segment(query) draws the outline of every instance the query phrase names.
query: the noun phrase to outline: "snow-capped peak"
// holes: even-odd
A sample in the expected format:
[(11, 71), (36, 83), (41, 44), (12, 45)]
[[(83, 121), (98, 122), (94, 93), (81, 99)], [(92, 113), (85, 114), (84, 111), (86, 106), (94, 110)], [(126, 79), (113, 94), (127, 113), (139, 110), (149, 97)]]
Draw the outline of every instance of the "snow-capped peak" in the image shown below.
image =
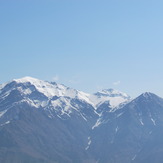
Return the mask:
[(13, 79), (13, 81), (15, 81), (19, 83), (24, 83), (28, 82), (33, 83), (38, 83), (42, 81), (38, 79), (31, 77), (27, 76), (19, 79)]
[(147, 92), (143, 93), (133, 100), (133, 101), (144, 100), (157, 99), (159, 98), (160, 100), (160, 97), (150, 92)]
[[(12, 80), (18, 83), (31, 83), (29, 84), (34, 85), (37, 90), (42, 93), (49, 98), (50, 98), (57, 95), (57, 96), (61, 96), (63, 92), (64, 91), (59, 91), (62, 90), (67, 89), (62, 85), (52, 84), (46, 81), (41, 80), (30, 77), (23, 77), (25, 78), (17, 79)], [(57, 88), (59, 89), (56, 89)]]
[[(108, 102), (108, 105), (113, 108), (114, 108), (125, 102), (129, 100), (130, 98), (127, 94), (113, 89), (105, 89), (96, 93), (92, 95), (75, 89), (64, 86), (64, 85), (53, 82), (51, 82), (45, 81), (30, 77), (23, 77), (25, 78), (17, 79), (12, 80), (18, 84), (19, 85), (13, 85), (13, 89), (17, 89), (21, 92), (22, 96), (24, 94), (27, 98), (29, 97), (28, 95), (32, 94), (34, 86), (38, 92), (39, 92), (45, 95), (49, 100), (53, 98), (55, 96), (59, 97), (63, 97), (76, 98), (86, 102), (96, 108), (97, 107), (101, 104), (105, 102)], [(12, 90), (9, 88), (10, 91), (7, 94)], [(40, 102), (38, 101), (37, 101), (38, 103)]]
[(151, 95), (155, 95), (154, 94), (150, 92), (146, 92), (141, 95), (146, 98), (153, 96)]
[(15, 82), (20, 83), (31, 83), (29, 84), (34, 85), (37, 90), (42, 93), (50, 99), (51, 98), (54, 96), (56, 96), (60, 97), (64, 96), (72, 98), (77, 98), (81, 100), (83, 100), (92, 105), (93, 105), (91, 101), (90, 102), (89, 97), (90, 95), (81, 91), (79, 91), (75, 89), (67, 87), (61, 84), (58, 84), (54, 82), (49, 82), (45, 81), (30, 77), (23, 77), (25, 78), (18, 79), (14, 79)]
[(129, 96), (127, 94), (114, 89), (103, 89), (102, 91), (98, 91), (98, 92), (94, 94), (100, 96), (105, 96), (114, 97), (123, 96), (125, 98), (129, 98)]
[(103, 103), (107, 101), (109, 101), (110, 107), (113, 108), (114, 108), (125, 102), (129, 101), (130, 100), (130, 96), (129, 96), (125, 93), (121, 92), (117, 90), (111, 89), (105, 89), (101, 91), (97, 91), (99, 92), (93, 94), (91, 97), (91, 99), (96, 106), (98, 106)]

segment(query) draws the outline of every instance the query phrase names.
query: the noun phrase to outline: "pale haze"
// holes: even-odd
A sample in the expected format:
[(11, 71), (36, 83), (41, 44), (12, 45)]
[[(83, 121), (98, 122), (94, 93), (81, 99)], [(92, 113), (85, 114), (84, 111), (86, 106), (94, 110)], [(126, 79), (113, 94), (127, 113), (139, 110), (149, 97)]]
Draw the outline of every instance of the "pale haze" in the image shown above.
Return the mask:
[(163, 97), (163, 30), (163, 6), (163, 1), (137, 0), (138, 1), (130, 0), (67, 0), (30, 0), (26, 1), (22, 0), (6, 0), (0, 2), (0, 27), (1, 31), (0, 42), (0, 84), (14, 79), (29, 76), (43, 80), (54, 81), (65, 84), (67, 86), (90, 93), (97, 92), (98, 90), (112, 88), (125, 92), (134, 97), (144, 92), (152, 92)]

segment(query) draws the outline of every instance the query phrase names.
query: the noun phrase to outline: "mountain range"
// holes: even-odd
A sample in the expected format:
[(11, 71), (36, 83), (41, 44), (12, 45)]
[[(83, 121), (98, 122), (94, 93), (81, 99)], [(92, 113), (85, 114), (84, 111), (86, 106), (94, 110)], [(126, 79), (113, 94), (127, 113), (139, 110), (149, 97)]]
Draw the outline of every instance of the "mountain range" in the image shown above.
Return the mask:
[(133, 99), (125, 93), (112, 89), (106, 89), (93, 94), (89, 94), (66, 86), (55, 82), (49, 82), (29, 77), (25, 77), (20, 79), (15, 79), (7, 83), (0, 85), (0, 162), (5, 163), (92, 163), (142, 163), (146, 162), (151, 163), (162, 163), (163, 157), (163, 99), (152, 93), (148, 92), (144, 93)]

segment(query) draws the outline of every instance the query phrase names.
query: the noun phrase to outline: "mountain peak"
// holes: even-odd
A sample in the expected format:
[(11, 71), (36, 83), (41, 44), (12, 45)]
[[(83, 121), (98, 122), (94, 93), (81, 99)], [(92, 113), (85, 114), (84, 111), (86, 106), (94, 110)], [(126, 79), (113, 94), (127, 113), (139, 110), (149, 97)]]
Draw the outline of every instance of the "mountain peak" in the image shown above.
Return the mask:
[(12, 80), (18, 83), (24, 83), (28, 82), (33, 83), (41, 81), (41, 80), (31, 77), (27, 76), (19, 79), (14, 79)]
[(57, 95), (57, 96), (61, 96), (64, 92), (66, 89), (66, 87), (60, 84), (55, 83), (51, 83), (47, 81), (40, 80), (32, 77), (26, 76), (28, 77), (24, 77), (19, 79), (15, 79), (12, 81), (15, 81), (17, 83), (23, 83), (21, 84), (29, 83), (34, 86), (35, 86), (36, 89), (40, 92), (44, 94), (45, 96), (50, 97)]
[(150, 102), (154, 102), (155, 100), (156, 103), (160, 103), (158, 102), (163, 101), (163, 99), (162, 98), (158, 96), (153, 93), (149, 92), (144, 92), (146, 93), (143, 93), (132, 101), (137, 102), (135, 101), (139, 102), (137, 101), (145, 103), (143, 102), (147, 103)]
[(30, 95), (34, 89), (39, 92), (46, 96), (49, 100), (50, 99), (55, 96), (60, 97), (64, 96), (65, 97), (76, 98), (85, 101), (95, 107), (107, 101), (112, 108), (119, 106), (120, 104), (130, 100), (130, 96), (129, 96), (125, 93), (121, 92), (117, 90), (111, 89), (104, 89), (92, 95), (92, 94), (85, 93), (81, 91), (75, 90), (77, 89), (70, 88), (61, 84), (56, 83), (54, 82), (50, 82), (42, 80), (37, 79), (32, 77), (27, 76), (23, 78), (11, 80), (13, 81), (9, 83), (12, 83), (13, 91), (16, 87), (21, 93), (21, 94)]
[(150, 99), (148, 98), (156, 97), (156, 95), (150, 92), (146, 92), (142, 93), (139, 97), (141, 98)]
[(150, 92), (146, 92), (141, 95), (146, 98), (153, 96), (154, 94)]
[[(25, 88), (25, 89), (29, 89), (26, 83), (29, 83), (35, 87), (37, 91), (38, 91), (43, 94), (50, 99), (55, 96), (61, 97), (64, 96), (64, 97), (77, 98), (81, 100), (85, 101), (92, 105), (93, 105), (89, 98), (90, 95), (81, 91), (75, 90), (77, 89), (70, 88), (62, 84), (59, 84), (55, 82), (50, 82), (30, 77), (27, 77), (29, 76), (18, 79), (17, 79), (12, 80), (18, 84), (21, 84), (26, 85)], [(24, 93), (24, 90), (23, 91)]]
[(108, 96), (113, 97), (117, 97), (121, 96), (125, 98), (129, 98), (129, 96), (125, 93), (119, 91), (111, 88), (107, 89), (103, 89), (102, 91), (97, 91), (99, 92), (95, 93), (95, 95), (102, 96)]
[(130, 96), (129, 96), (125, 93), (121, 92), (117, 90), (111, 89), (103, 89), (102, 91), (98, 91), (98, 92), (93, 94), (91, 98), (93, 102), (94, 104), (95, 102), (96, 107), (97, 107), (103, 103), (107, 101), (108, 102), (109, 102), (111, 108), (113, 108), (117, 107), (121, 104), (130, 100), (131, 99)]

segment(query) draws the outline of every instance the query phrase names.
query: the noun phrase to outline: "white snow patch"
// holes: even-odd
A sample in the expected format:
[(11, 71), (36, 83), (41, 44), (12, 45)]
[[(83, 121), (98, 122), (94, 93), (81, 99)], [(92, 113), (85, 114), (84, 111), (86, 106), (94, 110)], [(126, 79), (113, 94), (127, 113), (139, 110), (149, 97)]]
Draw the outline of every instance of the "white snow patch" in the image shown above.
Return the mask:
[(10, 122), (11, 121), (7, 121), (6, 123), (5, 121), (5, 124), (9, 124)]
[(125, 93), (121, 92), (117, 90), (111, 89), (107, 89), (100, 91), (95, 94), (94, 94), (90, 96), (90, 100), (96, 105), (94, 106), (97, 106), (107, 101), (109, 102), (111, 108), (114, 108), (125, 102), (126, 102), (131, 98)]
[(28, 98), (26, 98), (22, 100), (18, 102), (17, 102), (13, 104), (22, 103), (24, 102), (27, 103), (32, 106), (36, 108), (38, 108), (42, 106), (42, 107), (46, 106), (47, 102), (46, 101), (32, 100)]
[(92, 128), (92, 130), (97, 127), (101, 124), (101, 119), (100, 117)]
[(143, 125), (145, 124), (143, 122), (142, 119), (139, 119), (139, 120), (142, 126)]
[(56, 116), (61, 119), (62, 119), (62, 117), (58, 115)]
[(91, 142), (92, 142), (90, 137), (88, 137), (88, 144), (86, 148), (84, 149), (87, 150), (88, 150), (91, 144)]
[(95, 95), (91, 95), (90, 98), (91, 102), (96, 106), (97, 106), (105, 102), (105, 101), (109, 101), (110, 107), (113, 108), (114, 108), (127, 101), (127, 99), (125, 99), (122, 97), (115, 97), (103, 96), (99, 97)]
[(24, 94), (27, 95), (31, 94), (32, 92), (29, 88), (23, 89), (21, 88), (23, 87), (18, 87), (18, 90)]
[(120, 113), (116, 116), (119, 117), (124, 114), (122, 113)]
[(156, 124), (156, 123), (154, 119), (152, 117), (151, 120), (152, 121), (155, 126)]
[(5, 99), (8, 95), (9, 97), (10, 92), (8, 91), (9, 92), (6, 92), (0, 96), (2, 97), (0, 98)]
[(67, 111), (61, 110), (61, 115), (62, 115), (66, 114), (69, 118), (70, 117), (69, 113), (65, 112)]
[(6, 125), (10, 123), (10, 121), (8, 121), (0, 125), (1, 126), (2, 126)]
[(0, 112), (0, 118), (6, 113), (8, 109), (5, 110)]
[(132, 161), (134, 161), (137, 155), (135, 154), (132, 159)]
[(73, 111), (71, 110), (75, 108), (70, 104), (70, 99), (69, 99), (62, 97), (60, 98), (56, 99), (58, 100), (51, 101), (51, 103), (53, 107), (52, 109), (56, 110), (56, 108), (60, 107), (61, 111), (61, 115), (66, 114), (69, 116), (69, 114)]
[(94, 107), (95, 107), (94, 103), (91, 101), (90, 97), (91, 95), (87, 93), (80, 91), (77, 92), (77, 97), (80, 99), (85, 101), (90, 104)]
[(52, 119), (52, 116), (48, 115), (49, 118)]
[(87, 121), (87, 119), (81, 114), (80, 114), (85, 121)]
[(94, 109), (94, 113), (100, 117), (102, 116), (102, 113), (99, 113), (95, 110)]

